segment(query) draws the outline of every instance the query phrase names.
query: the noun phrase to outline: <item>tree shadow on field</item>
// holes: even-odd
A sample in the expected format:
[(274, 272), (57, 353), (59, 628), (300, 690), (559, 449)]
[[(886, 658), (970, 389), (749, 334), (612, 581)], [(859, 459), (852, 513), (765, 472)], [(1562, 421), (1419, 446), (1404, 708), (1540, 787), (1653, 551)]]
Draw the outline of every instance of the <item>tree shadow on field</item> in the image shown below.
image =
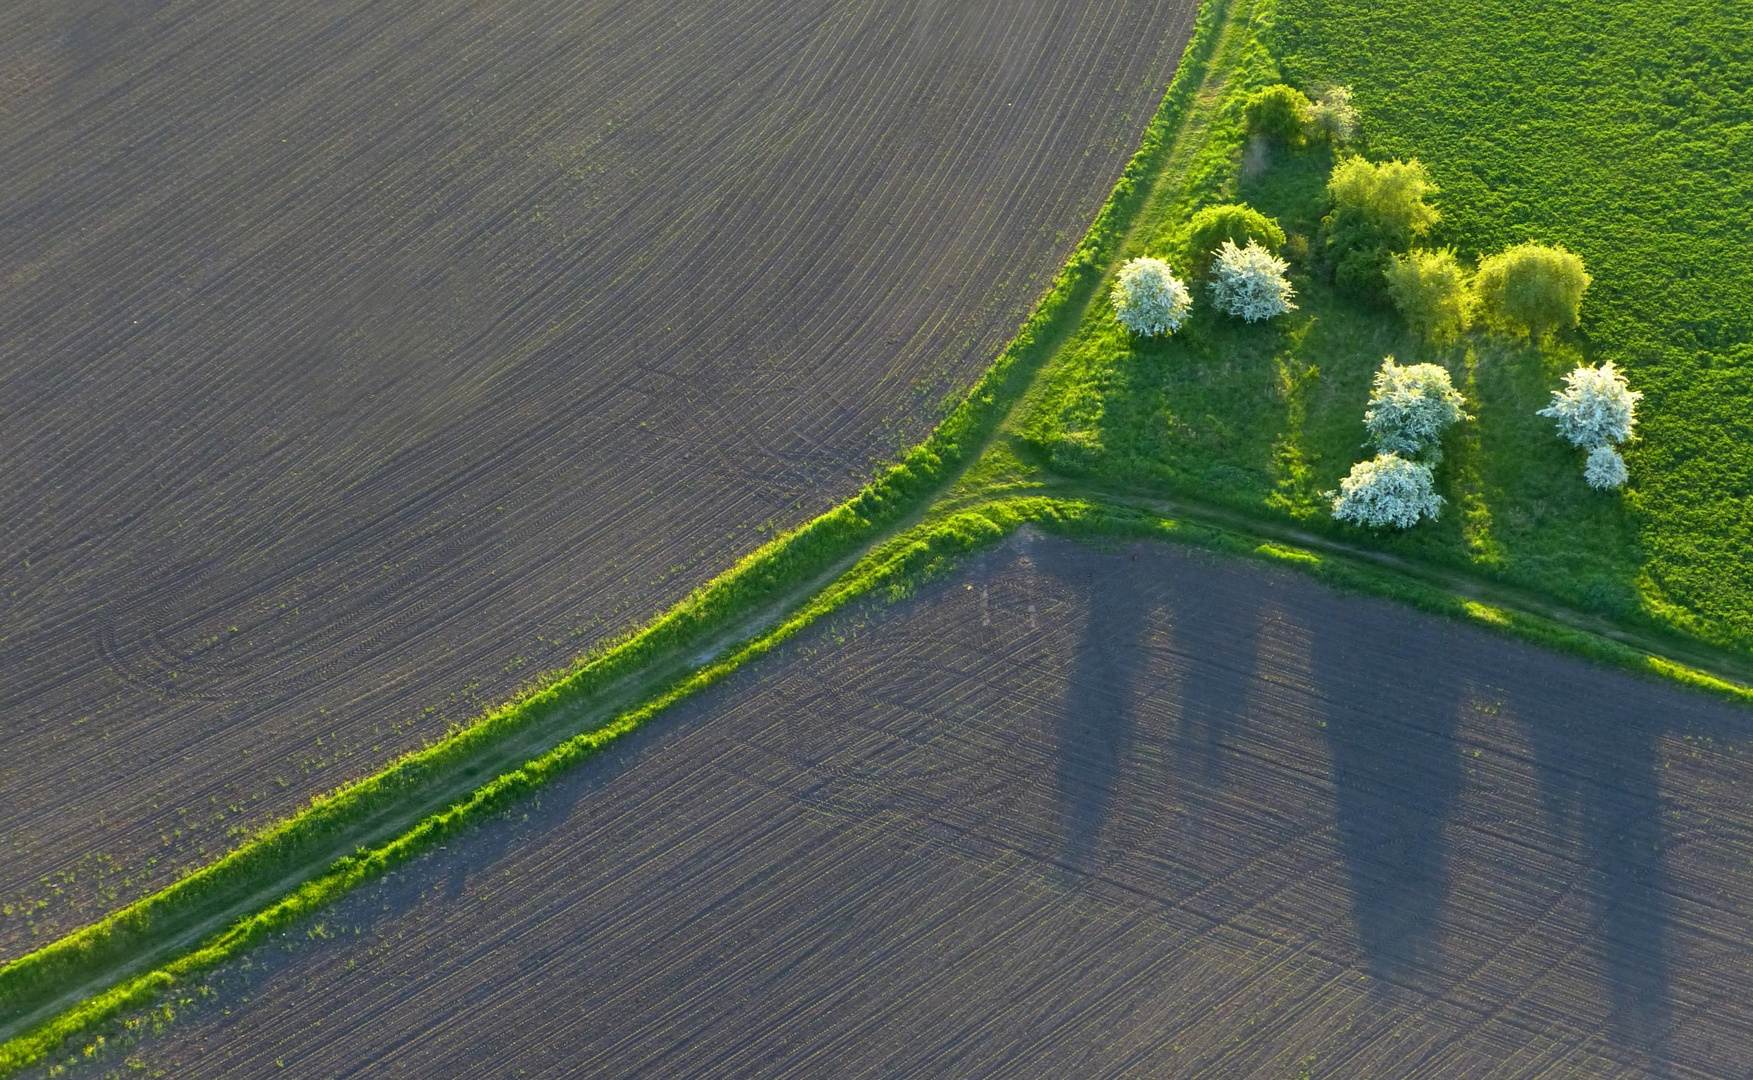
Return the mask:
[(1251, 689), (1256, 679), (1264, 601), (1258, 582), (1238, 582), (1227, 567), (1211, 566), (1181, 576), (1173, 610), (1173, 647), (1186, 665), (1179, 692), (1179, 722), (1175, 749), (1183, 780), (1195, 790), (1214, 790), (1225, 781), (1226, 748), (1229, 735), (1245, 719)]
[(1465, 691), (1458, 672), (1443, 660), (1443, 643), (1430, 634), (1408, 634), (1404, 613), (1351, 603), (1314, 616), (1312, 670), (1326, 708), (1326, 730), (1332, 761), (1338, 847), (1348, 877), (1356, 936), (1365, 966), (1379, 985), (1408, 984), (1434, 990), (1441, 968), (1439, 925), (1450, 879), (1446, 823), (1462, 785), (1456, 724)]
[(1095, 855), (1135, 739), (1133, 686), (1147, 659), (1146, 631), (1152, 604), (1133, 570), (1137, 564), (1124, 557), (1096, 555), (1075, 545), (1058, 542), (1035, 546), (1034, 554), (1041, 570), (1087, 592), (1088, 613), (1077, 650), (1057, 730), (1058, 766), (1055, 785), (1060, 813), (1060, 863), (1085, 873), (1096, 869)]
[(1597, 919), (1591, 936), (1600, 942), (1607, 984), (1609, 1025), (1616, 1042), (1646, 1055), (1651, 1076), (1672, 1075), (1670, 1040), (1674, 1022), (1666, 939), (1672, 921), (1660, 779), (1660, 742), (1665, 734), (1683, 732), (1746, 740), (1753, 724), (1735, 724), (1726, 710), (1687, 708), (1695, 703), (1612, 672), (1603, 676), (1574, 664), (1530, 663), (1512, 681), (1507, 697), (1534, 750), (1534, 769), (1548, 828), (1575, 836), (1587, 869), (1587, 890)]

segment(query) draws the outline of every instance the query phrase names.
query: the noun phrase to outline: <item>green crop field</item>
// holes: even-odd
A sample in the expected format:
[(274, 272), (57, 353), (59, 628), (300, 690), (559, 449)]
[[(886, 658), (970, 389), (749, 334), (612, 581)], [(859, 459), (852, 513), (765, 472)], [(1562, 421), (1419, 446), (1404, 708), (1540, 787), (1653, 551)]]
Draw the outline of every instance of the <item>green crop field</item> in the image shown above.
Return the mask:
[[(1411, 336), (1394, 313), (1340, 297), (1299, 254), (1326, 209), (1323, 181), (1335, 157), (1329, 148), (1274, 149), (1244, 164), (1237, 102), (1228, 129), (1214, 128), (1210, 167), (1161, 212), (1153, 253), (1176, 254), (1177, 229), (1198, 205), (1239, 198), (1278, 218), (1288, 232), (1299, 311), (1261, 326), (1245, 326), (1199, 305), (1188, 327), (1169, 341), (1137, 346), (1097, 307), (1048, 381), (1024, 430), (1051, 469), (1218, 501), (1539, 590), (1568, 603), (1625, 620), (1674, 628), (1741, 650), (1753, 644), (1753, 579), (1744, 570), (1753, 542), (1753, 420), (1753, 223), (1753, 8), (1720, 2), (1427, 0), (1385, 7), (1354, 0), (1283, 0), (1264, 39), (1276, 55), (1257, 58), (1244, 81), (1351, 84), (1364, 121), (1363, 149), (1370, 158), (1418, 157), (1434, 174), (1442, 218), (1431, 244), (1454, 246), (1464, 262), (1526, 239), (1561, 244), (1582, 255), (1594, 277), (1580, 328), (1537, 347), (1482, 334), (1442, 349)], [(1446, 364), (1477, 419), (1451, 435), (1437, 481), (1449, 504), (1441, 521), (1387, 538), (1332, 524), (1322, 498), (1364, 453), (1361, 419), (1374, 367), (1384, 355)], [(1572, 365), (1611, 359), (1645, 395), (1624, 493), (1596, 494), (1580, 480), (1580, 453), (1555, 437), (1550, 422), (1533, 415)]]

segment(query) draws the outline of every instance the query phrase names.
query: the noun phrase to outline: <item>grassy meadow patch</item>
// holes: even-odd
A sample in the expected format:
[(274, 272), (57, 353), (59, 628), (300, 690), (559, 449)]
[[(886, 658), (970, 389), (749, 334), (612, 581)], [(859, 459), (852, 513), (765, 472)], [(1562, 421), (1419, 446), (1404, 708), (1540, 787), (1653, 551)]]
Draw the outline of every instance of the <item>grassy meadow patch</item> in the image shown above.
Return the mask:
[[(1131, 340), (1098, 304), (1052, 370), (1020, 432), (1054, 471), (1173, 491), (1501, 579), (1604, 614), (1662, 625), (1743, 649), (1753, 645), (1753, 580), (1743, 571), (1753, 544), (1753, 260), (1748, 209), (1753, 203), (1753, 9), (1717, 3), (1467, 1), (1374, 7), (1357, 0), (1284, 0), (1262, 36), (1278, 59), (1256, 57), (1213, 122), (1208, 169), (1163, 205), (1137, 253), (1167, 253), (1186, 272), (1180, 230), (1197, 206), (1239, 199), (1277, 218), (1286, 231), (1299, 310), (1266, 324), (1249, 326), (1214, 312), (1202, 280), (1192, 321), (1169, 340)], [(1537, 345), (1480, 333), (1437, 347), (1409, 332), (1395, 311), (1339, 295), (1307, 257), (1323, 213), (1330, 148), (1247, 145), (1239, 123), (1243, 91), (1283, 76), (1302, 86), (1349, 82), (1363, 114), (1367, 155), (1422, 159), (1440, 186), (1434, 246), (1454, 245), (1464, 263), (1527, 239), (1560, 244), (1582, 255), (1595, 279), (1579, 329)], [(1374, 371), (1384, 355), (1447, 366), (1477, 419), (1450, 432), (1436, 480), (1448, 503), (1441, 521), (1392, 536), (1334, 524), (1321, 495), (1369, 453), (1361, 420)], [(1581, 480), (1582, 453), (1556, 438), (1550, 420), (1534, 416), (1571, 366), (1611, 359), (1645, 394), (1625, 492), (1596, 493)]]

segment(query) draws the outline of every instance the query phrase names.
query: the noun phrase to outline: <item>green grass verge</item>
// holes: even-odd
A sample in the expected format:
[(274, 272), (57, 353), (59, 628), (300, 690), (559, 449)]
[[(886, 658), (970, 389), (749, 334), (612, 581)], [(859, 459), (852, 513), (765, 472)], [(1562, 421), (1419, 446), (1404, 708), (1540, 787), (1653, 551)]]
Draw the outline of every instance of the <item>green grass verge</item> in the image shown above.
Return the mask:
[[(1753, 158), (1753, 9), (1693, 0), (1676, 4), (1595, 0), (1419, 0), (1386, 8), (1359, 0), (1281, 0), (1277, 19), (1257, 19), (1229, 99), (1214, 110), (1206, 168), (1191, 174), (1177, 199), (1149, 207), (1138, 251), (1179, 255), (1183, 222), (1197, 206), (1240, 198), (1279, 218), (1290, 234), (1299, 311), (1261, 327), (1243, 325), (1199, 304), (1188, 327), (1169, 341), (1133, 342), (1098, 304), (1047, 372), (1033, 409), (1017, 428), (1051, 471), (1170, 491), (1544, 594), (1632, 626), (1681, 632), (1745, 656), (1753, 647), (1753, 512), (1753, 217), (1753, 175), (1741, 163)], [(1532, 237), (1582, 252), (1596, 277), (1581, 332), (1536, 348), (1487, 336), (1439, 349), (1408, 335), (1394, 313), (1342, 298), (1295, 254), (1318, 228), (1331, 150), (1275, 148), (1242, 169), (1241, 96), (1284, 73), (1300, 82), (1347, 81), (1356, 87), (1373, 156), (1417, 155), (1436, 172), (1445, 222), (1435, 242), (1457, 245), (1465, 259)], [(1361, 421), (1375, 365), (1386, 355), (1449, 366), (1477, 418), (1452, 436), (1437, 480), (1450, 503), (1440, 522), (1380, 537), (1330, 521), (1322, 497), (1365, 454)], [(1641, 438), (1627, 453), (1634, 479), (1624, 495), (1595, 493), (1581, 481), (1581, 459), (1536, 412), (1575, 362), (1613, 359), (1643, 391)]]
[[(71, 1038), (150, 1000), (163, 989), (210, 967), (559, 773), (677, 699), (710, 684), (850, 598), (907, 574), (925, 573), (958, 544), (971, 544), (997, 527), (981, 515), (938, 519), (930, 536), (885, 545), (883, 538), (918, 513), (979, 454), (1046, 359), (1076, 324), (1133, 223), (1202, 85), (1229, 8), (1228, 0), (1206, 0), (1180, 66), (1134, 155), (1084, 237), (1016, 337), (933, 434), (846, 503), (759, 549), (650, 625), (594, 653), (498, 710), (368, 777), (312, 801), (303, 811), (262, 831), (219, 860), (113, 914), (0, 968), (0, 1028), (16, 1031), (0, 1048), (0, 1075), (39, 1061)], [(393, 834), (394, 838), (334, 860), (323, 855), (472, 776), (497, 752), (564, 719), (618, 686), (654, 670), (659, 686), (639, 694), (644, 703), (583, 734), (575, 735)], [(802, 600), (802, 607), (771, 629), (727, 650), (725, 642), (751, 633), (763, 619)], [(704, 650), (725, 657), (666, 680), (660, 674)], [(876, 548), (826, 591), (809, 599), (812, 589), (873, 543)], [(213, 917), (240, 908), (253, 911), (217, 933), (199, 933)], [(70, 1006), (50, 1018), (36, 1015), (56, 1001)]]

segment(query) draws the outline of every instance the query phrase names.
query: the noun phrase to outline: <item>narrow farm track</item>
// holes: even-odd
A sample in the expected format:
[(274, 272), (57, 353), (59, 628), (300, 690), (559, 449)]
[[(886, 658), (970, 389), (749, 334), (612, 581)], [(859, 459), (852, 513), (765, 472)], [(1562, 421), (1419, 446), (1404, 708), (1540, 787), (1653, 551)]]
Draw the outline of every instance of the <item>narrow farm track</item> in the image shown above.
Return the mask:
[(1297, 574), (1141, 543), (1102, 554), (1026, 531), (896, 607), (850, 611), (668, 714), (501, 819), (344, 900), (314, 923), (215, 972), (206, 998), (185, 987), (169, 1026), (68, 1075), (112, 1069), (121, 1055), (176, 1076), (784, 1075), (989, 1076), (1428, 1076), (1740, 1077), (1753, 1049), (1746, 942), (1753, 937), (1752, 817), (1734, 779), (1753, 764), (1753, 723), (1744, 711), (1372, 599), (1337, 594)]
[(233, 830), (263, 823), (467, 719), (543, 670), (644, 621), (770, 535), (834, 504), (930, 426), (937, 403), (986, 366), (1079, 238), (1134, 146), (1191, 29), (1192, 4), (1089, 0), (994, 3), (357, 0), (248, 5), (226, 0), (23, 0), (0, 11), (0, 410), (7, 436), (0, 470), (0, 957), (15, 956), (223, 852)]

